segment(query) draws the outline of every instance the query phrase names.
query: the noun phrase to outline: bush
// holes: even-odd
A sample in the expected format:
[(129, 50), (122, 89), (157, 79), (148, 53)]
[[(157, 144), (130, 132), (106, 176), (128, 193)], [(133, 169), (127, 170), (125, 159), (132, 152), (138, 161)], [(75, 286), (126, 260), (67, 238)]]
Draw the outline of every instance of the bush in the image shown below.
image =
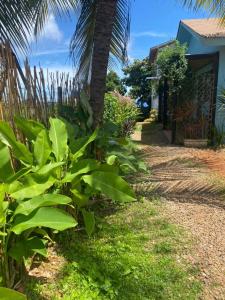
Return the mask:
[(133, 132), (136, 121), (137, 118), (140, 113), (134, 102), (130, 97), (126, 97), (121, 95), (117, 92), (113, 92), (115, 93), (107, 93), (105, 97), (104, 118), (104, 123), (108, 123), (109, 122), (113, 123), (117, 125), (117, 129), (115, 133), (117, 137), (118, 136), (123, 137), (128, 136)]

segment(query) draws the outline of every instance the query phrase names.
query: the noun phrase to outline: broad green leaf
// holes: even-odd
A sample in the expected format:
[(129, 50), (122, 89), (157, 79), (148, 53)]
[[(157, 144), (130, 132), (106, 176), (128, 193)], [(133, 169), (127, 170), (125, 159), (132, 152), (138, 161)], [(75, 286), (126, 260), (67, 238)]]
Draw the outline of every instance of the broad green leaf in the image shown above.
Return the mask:
[(56, 179), (49, 177), (46, 181), (40, 182), (42, 181), (35, 181), (35, 180), (32, 176), (28, 179), (27, 177), (27, 182), (21, 186), (18, 185), (18, 188), (12, 192), (11, 193), (11, 189), (9, 192), (11, 197), (17, 200), (22, 200), (32, 198), (36, 196), (38, 196), (45, 192), (47, 190), (55, 183)]
[(12, 176), (8, 178), (6, 182), (9, 183), (11, 183), (15, 181), (20, 179), (22, 177), (28, 174), (32, 171), (31, 167), (26, 167), (21, 169), (16, 173), (12, 175)]
[(115, 155), (111, 155), (107, 158), (107, 162), (106, 160), (107, 164), (112, 165), (116, 162), (117, 156)]
[(26, 147), (25, 145), (17, 141), (12, 129), (11, 128), (8, 123), (4, 122), (5, 121), (0, 121), (0, 138), (1, 142), (12, 148), (12, 151), (16, 158), (20, 160), (24, 163), (32, 164), (33, 160), (32, 154), (30, 152)]
[(31, 228), (40, 227), (45, 227), (60, 231), (70, 228), (74, 227), (78, 224), (77, 223), (74, 218), (73, 218), (65, 212), (62, 210), (56, 208), (48, 207), (43, 207), (36, 210), (29, 215), (27, 216), (22, 215), (18, 215), (16, 216), (14, 224), (12, 226), (11, 231), (18, 235), (22, 233), (24, 231)]
[(95, 221), (94, 212), (90, 212), (84, 209), (82, 209), (82, 213), (84, 221), (86, 231), (89, 237), (92, 234), (95, 228)]
[(43, 166), (47, 161), (52, 151), (50, 141), (46, 130), (45, 129), (41, 131), (40, 131), (37, 136), (34, 145), (34, 156), (39, 166)]
[(90, 175), (86, 175), (82, 177), (84, 181), (85, 182), (90, 186), (95, 189), (98, 190), (110, 198), (115, 201), (124, 202), (129, 202), (134, 201), (136, 200), (134, 191), (131, 188), (128, 183), (119, 176), (113, 173), (96, 171), (98, 172), (94, 172)]
[(9, 249), (8, 254), (14, 259), (19, 262), (24, 257), (25, 259), (29, 258), (32, 254), (37, 253), (45, 257), (47, 256), (47, 252), (45, 244), (46, 244), (46, 241), (40, 238), (36, 237), (31, 237), (33, 238), (25, 239), (27, 240), (23, 239), (22, 240), (15, 243), (12, 248)]
[(114, 165), (102, 164), (98, 169), (98, 171), (104, 172), (108, 172), (113, 173), (118, 175), (119, 173), (119, 169), (118, 167)]
[(25, 215), (29, 215), (31, 212), (40, 207), (49, 206), (61, 205), (65, 205), (71, 202), (72, 201), (71, 198), (68, 197), (63, 195), (57, 194), (45, 194), (33, 198), (31, 199), (20, 203), (16, 209), (14, 213), (14, 215), (21, 214)]
[(20, 117), (15, 117), (14, 119), (17, 126), (24, 134), (27, 138), (28, 140), (33, 141), (31, 140), (36, 140), (37, 135), (44, 129), (45, 129), (44, 125), (36, 121), (32, 120), (28, 120), (24, 118)]
[(82, 174), (85, 174), (97, 169), (99, 169), (98, 168), (100, 164), (97, 160), (91, 159), (85, 159), (77, 162), (74, 162), (70, 172), (68, 172), (62, 181), (64, 183), (68, 182), (72, 182), (76, 177)]
[(86, 206), (87, 202), (88, 204), (89, 197), (86, 195), (81, 193), (76, 189), (72, 189), (71, 191), (73, 195), (73, 199), (77, 206), (81, 208), (82, 207)]
[(60, 119), (50, 118), (50, 125), (49, 136), (52, 143), (52, 151), (54, 154), (56, 158), (57, 162), (61, 161), (67, 156), (68, 152), (68, 146), (67, 144), (68, 138), (66, 126)]
[(0, 299), (3, 300), (27, 300), (27, 297), (24, 295), (14, 290), (2, 287), (0, 287)]
[(13, 175), (14, 173), (11, 163), (11, 159), (9, 149), (7, 146), (0, 142), (0, 181), (6, 181), (9, 177)]
[(66, 163), (64, 162), (59, 162), (55, 163), (50, 163), (46, 165), (45, 165), (38, 170), (37, 169), (36, 174), (43, 175), (48, 174), (52, 171), (59, 167), (60, 167)]
[(78, 142), (79, 146), (80, 147), (76, 149), (72, 149), (76, 151), (75, 152), (73, 151), (74, 155), (73, 153), (73, 160), (75, 160), (82, 156), (83, 156), (84, 153), (88, 145), (94, 141), (97, 138), (98, 132), (97, 128), (92, 134), (90, 137), (85, 138), (81, 138), (82, 142), (80, 144), (78, 140), (75, 141)]

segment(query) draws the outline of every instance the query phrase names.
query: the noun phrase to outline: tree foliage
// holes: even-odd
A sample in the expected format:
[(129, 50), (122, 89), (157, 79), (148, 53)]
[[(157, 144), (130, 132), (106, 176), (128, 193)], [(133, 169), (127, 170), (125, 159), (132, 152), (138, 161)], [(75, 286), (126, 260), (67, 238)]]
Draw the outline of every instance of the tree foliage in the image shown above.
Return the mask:
[(182, 45), (177, 41), (174, 44), (166, 47), (161, 50), (157, 58), (156, 64), (159, 69), (162, 78), (167, 79), (170, 84), (170, 88), (174, 90), (174, 91), (179, 89), (181, 88), (181, 84), (185, 78), (186, 72), (187, 72), (188, 64), (185, 54), (186, 54), (186, 46)]
[(124, 84), (131, 88), (129, 92), (129, 93), (131, 97), (136, 99), (142, 97), (147, 99), (151, 93), (151, 82), (146, 80), (146, 78), (152, 75), (152, 69), (150, 64), (148, 58), (146, 58), (142, 60), (136, 60), (131, 64), (123, 69), (123, 71), (126, 77), (123, 80)]
[(121, 95), (125, 95), (126, 91), (126, 88), (116, 72), (112, 71), (111, 71), (107, 74), (106, 83), (106, 91), (107, 93), (112, 92), (118, 91)]

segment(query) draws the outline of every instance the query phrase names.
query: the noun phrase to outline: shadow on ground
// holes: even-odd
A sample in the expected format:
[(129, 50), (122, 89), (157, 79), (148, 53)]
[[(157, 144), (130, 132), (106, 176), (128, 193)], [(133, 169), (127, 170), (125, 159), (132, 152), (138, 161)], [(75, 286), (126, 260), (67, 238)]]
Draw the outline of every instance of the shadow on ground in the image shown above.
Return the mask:
[(195, 156), (195, 152), (198, 153), (198, 149), (191, 149), (183, 147), (170, 145), (168, 140), (164, 133), (160, 124), (154, 124), (143, 123), (139, 135), (134, 136), (134, 139), (140, 144), (142, 156), (150, 167), (151, 171), (151, 175), (141, 174), (135, 178), (136, 184), (134, 183), (136, 189), (142, 196), (151, 197), (152, 193), (155, 193), (171, 201), (194, 203), (220, 207), (221, 208), (225, 208), (225, 181), (221, 179), (211, 170), (199, 159)]

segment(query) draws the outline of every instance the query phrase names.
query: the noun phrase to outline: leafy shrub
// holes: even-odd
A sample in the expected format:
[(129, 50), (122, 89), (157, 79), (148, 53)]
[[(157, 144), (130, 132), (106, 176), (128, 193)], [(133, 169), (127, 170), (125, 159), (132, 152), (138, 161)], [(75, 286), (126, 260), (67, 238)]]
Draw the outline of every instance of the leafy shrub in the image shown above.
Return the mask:
[[(90, 205), (93, 199), (101, 194), (115, 201), (124, 203), (135, 200), (135, 194), (126, 181), (119, 176), (117, 168), (107, 161), (95, 159), (88, 148), (98, 135), (98, 130), (87, 136), (80, 138), (75, 138), (75, 128), (67, 122), (54, 118), (49, 118), (50, 128), (45, 128), (42, 124), (29, 120), (18, 118), (15, 121), (17, 126), (26, 138), (24, 143), (19, 142), (9, 124), (5, 122), (0, 121), (0, 228), (1, 272), (3, 276), (3, 286), (13, 287), (16, 280), (20, 280), (24, 269), (24, 264), (29, 258), (37, 253), (43, 256), (47, 255), (46, 246), (50, 237), (51, 230), (60, 231), (76, 226), (77, 213), (81, 213), (86, 230), (89, 235), (93, 232), (95, 224), (95, 218), (93, 213), (90, 209)], [(67, 212), (70, 211), (73, 217)]]
[(105, 97), (104, 117), (104, 121), (105, 123), (110, 122), (116, 125), (117, 126), (117, 130), (115, 131), (115, 135), (118, 136), (123, 137), (128, 136), (133, 132), (136, 120), (140, 112), (139, 111), (134, 102), (131, 98), (123, 96), (122, 97), (119, 93), (113, 92), (115, 93), (107, 93)]

